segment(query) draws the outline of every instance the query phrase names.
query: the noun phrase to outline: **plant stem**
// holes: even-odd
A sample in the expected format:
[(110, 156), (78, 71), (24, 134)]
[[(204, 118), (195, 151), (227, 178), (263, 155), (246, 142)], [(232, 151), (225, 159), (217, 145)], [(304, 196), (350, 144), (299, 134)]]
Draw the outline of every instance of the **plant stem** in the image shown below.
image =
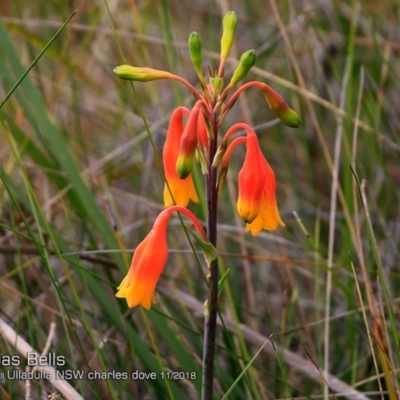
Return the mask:
[[(215, 352), (216, 326), (218, 295), (218, 258), (209, 264), (208, 281), (208, 295), (207, 304), (205, 308), (204, 342), (203, 353), (202, 400), (211, 400), (213, 395), (214, 360)], [(216, 248), (217, 240), (217, 190), (216, 185), (217, 169), (211, 166), (216, 152), (218, 128), (213, 113), (211, 116), (212, 121), (210, 121), (213, 128), (213, 137), (210, 141), (210, 146), (208, 164), (208, 169), (209, 173), (206, 182), (207, 214), (207, 236), (212, 245)]]

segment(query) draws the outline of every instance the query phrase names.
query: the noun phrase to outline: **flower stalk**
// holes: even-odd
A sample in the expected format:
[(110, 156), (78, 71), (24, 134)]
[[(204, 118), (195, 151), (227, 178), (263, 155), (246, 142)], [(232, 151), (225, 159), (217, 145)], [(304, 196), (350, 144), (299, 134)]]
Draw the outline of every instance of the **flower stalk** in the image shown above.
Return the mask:
[[(218, 283), (219, 267), (217, 258), (208, 265), (207, 283), (208, 287), (207, 300), (205, 304), (205, 312), (203, 350), (202, 387), (202, 400), (212, 399), (214, 371), (214, 364), (216, 340), (216, 323), (218, 307)], [(217, 247), (217, 203), (218, 199), (217, 184), (217, 169), (211, 165), (217, 149), (217, 140), (218, 128), (213, 118), (212, 124), (214, 140), (210, 140), (209, 159), (209, 163), (208, 167), (209, 173), (206, 179), (207, 222), (207, 235), (210, 242), (214, 247)]]

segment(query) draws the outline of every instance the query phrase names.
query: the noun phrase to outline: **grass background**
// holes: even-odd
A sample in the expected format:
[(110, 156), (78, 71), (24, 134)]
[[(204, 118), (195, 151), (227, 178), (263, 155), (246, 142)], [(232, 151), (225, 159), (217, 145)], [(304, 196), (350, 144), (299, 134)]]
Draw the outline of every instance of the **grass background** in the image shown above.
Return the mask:
[[(259, 91), (246, 91), (229, 115), (222, 131), (234, 122), (245, 121), (256, 129), (263, 151), (277, 176), (277, 200), (286, 228), (254, 237), (244, 232), (244, 224), (236, 214), (236, 177), (245, 153), (237, 150), (219, 203), (219, 246), (222, 272), (230, 270), (220, 298), (221, 322), (216, 356), (215, 397), (234, 399), (308, 399), (334, 397), (382, 399), (399, 399), (399, 240), (400, 125), (398, 88), (400, 33), (397, 25), (400, 11), (398, 1), (255, 1), (154, 1), (42, 2), (0, 2), (0, 102), (76, 8), (76, 14), (0, 109), (0, 318), (0, 356), (21, 354), (14, 335), (20, 335), (34, 350), (64, 356), (66, 363), (57, 370), (118, 371), (129, 374), (128, 379), (66, 379), (77, 392), (63, 398), (108, 399), (197, 399), (201, 390), (202, 304), (206, 297), (202, 258), (194, 257), (178, 219), (171, 219), (168, 238), (171, 253), (156, 294), (157, 305), (149, 312), (127, 309), (125, 302), (113, 296), (126, 271), (133, 249), (144, 238), (162, 207), (163, 178), (160, 157), (170, 114), (180, 104), (190, 107), (194, 102), (185, 88), (169, 81), (129, 84), (113, 76), (112, 68), (123, 63), (169, 70), (197, 84), (186, 45), (190, 32), (197, 31), (203, 39), (204, 65), (217, 68), (222, 15), (233, 9), (239, 18), (236, 39), (226, 70), (229, 77), (241, 52), (255, 48), (259, 59), (246, 80), (261, 80), (274, 87), (301, 116), (302, 126), (294, 131), (275, 121)], [(0, 399), (38, 399), (61, 390), (45, 380), (0, 380)], [(129, 379), (133, 371), (156, 372), (156, 379)], [(201, 220), (205, 217), (202, 206), (191, 206)], [(163, 379), (169, 371), (178, 373), (178, 379)], [(6, 339), (5, 325), (15, 333)], [(196, 184), (201, 192), (201, 176), (198, 172)], [(18, 369), (25, 371), (24, 356)], [(11, 369), (2, 363), (0, 372)], [(148, 136), (154, 139), (155, 153)], [(324, 369), (331, 374), (323, 379)]]

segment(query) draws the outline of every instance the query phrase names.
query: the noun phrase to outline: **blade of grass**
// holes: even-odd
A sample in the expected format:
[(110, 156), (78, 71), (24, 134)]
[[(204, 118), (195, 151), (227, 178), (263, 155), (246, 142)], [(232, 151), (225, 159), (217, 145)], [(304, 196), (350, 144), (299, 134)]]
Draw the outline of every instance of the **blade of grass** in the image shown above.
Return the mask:
[(270, 337), (265, 340), (265, 341), (252, 358), (246, 365), (245, 367), (222, 398), (221, 400), (229, 399), (228, 398), (228, 397), (242, 378), (244, 375), (254, 362), (258, 356), (262, 351), (268, 342), (270, 342)]
[(65, 22), (61, 26), (54, 35), (45, 46), (43, 49), (21, 76), (7, 94), (3, 100), (0, 104), (0, 110), (3, 106), (11, 96), (21, 83), (31, 70), (45, 53), (51, 45), (57, 38), (68, 24), (77, 12), (79, 10), (75, 10)]

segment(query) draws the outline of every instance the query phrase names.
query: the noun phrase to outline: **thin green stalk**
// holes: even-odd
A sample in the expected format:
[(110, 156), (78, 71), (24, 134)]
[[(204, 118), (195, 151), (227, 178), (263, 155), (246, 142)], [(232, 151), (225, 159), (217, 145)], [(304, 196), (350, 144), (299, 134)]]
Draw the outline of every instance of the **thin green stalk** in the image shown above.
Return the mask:
[(74, 16), (77, 12), (79, 10), (75, 10), (70, 16), (67, 21), (65, 21), (46, 45), (39, 54), (33, 61), (31, 64), (21, 76), (8, 93), (0, 104), (0, 110), (17, 88), (28, 74), (31, 70), (45, 53), (51, 45), (57, 38), (59, 35), (69, 23)]

